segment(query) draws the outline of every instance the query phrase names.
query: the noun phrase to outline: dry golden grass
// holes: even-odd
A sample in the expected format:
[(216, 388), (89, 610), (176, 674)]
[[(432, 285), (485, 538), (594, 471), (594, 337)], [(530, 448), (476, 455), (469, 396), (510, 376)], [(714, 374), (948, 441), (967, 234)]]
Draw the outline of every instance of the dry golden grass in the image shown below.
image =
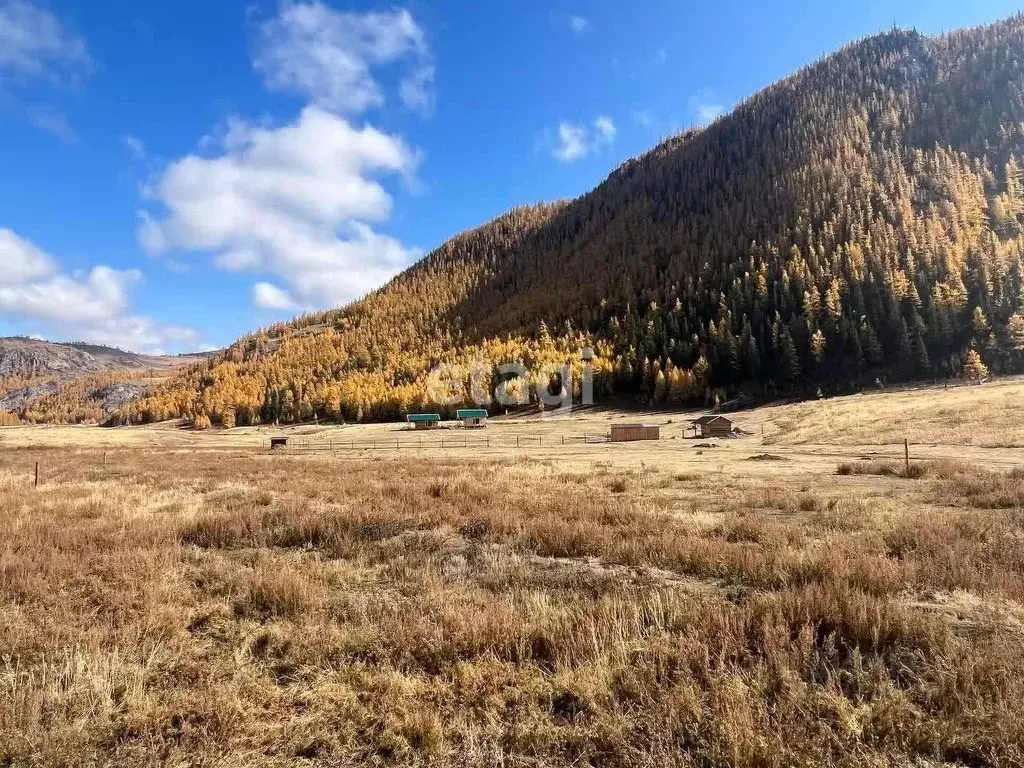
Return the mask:
[(924, 387), (916, 390), (879, 392), (760, 409), (760, 418), (770, 422), (767, 442), (780, 445), (820, 444), (857, 445), (902, 444), (905, 438), (913, 444), (959, 445), (997, 448), (1024, 447), (1024, 379), (1018, 376), (998, 379), (980, 386)]
[[(10, 450), (0, 457), (0, 761), (14, 765), (600, 765), (604, 766), (1007, 765), (1024, 762), (1024, 514), (1024, 477), (961, 466), (911, 483), (899, 478), (808, 474), (800, 479), (593, 465), (584, 470), (544, 461), (360, 460), (219, 453), (101, 452)], [(40, 489), (31, 488), (32, 465), (41, 458), (46, 471)]]

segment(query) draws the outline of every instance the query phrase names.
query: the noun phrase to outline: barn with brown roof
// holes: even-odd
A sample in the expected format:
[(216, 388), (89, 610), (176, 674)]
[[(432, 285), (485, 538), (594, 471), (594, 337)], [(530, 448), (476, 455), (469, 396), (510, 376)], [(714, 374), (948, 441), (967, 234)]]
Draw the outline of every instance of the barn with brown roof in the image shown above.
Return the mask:
[(691, 425), (694, 430), (694, 436), (698, 438), (723, 437), (731, 436), (735, 430), (735, 425), (733, 421), (727, 417), (720, 415), (706, 415), (691, 421)]
[(629, 423), (627, 424), (612, 424), (610, 430), (610, 434), (609, 438), (611, 442), (623, 442), (645, 440), (660, 440), (660, 427), (654, 424), (638, 423)]

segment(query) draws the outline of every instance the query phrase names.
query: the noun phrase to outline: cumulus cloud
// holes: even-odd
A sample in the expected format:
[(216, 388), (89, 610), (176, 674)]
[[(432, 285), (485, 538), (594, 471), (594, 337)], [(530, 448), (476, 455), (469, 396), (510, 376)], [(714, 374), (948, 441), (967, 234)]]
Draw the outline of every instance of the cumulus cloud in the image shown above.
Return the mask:
[(47, 254), (29, 242), (21, 238), (9, 229), (0, 229), (0, 253), (3, 257), (4, 268), (0, 273), (0, 285), (11, 284), (19, 284), (38, 279), (47, 275), (54, 271), (53, 262)]
[(357, 129), (346, 120), (317, 106), (308, 106), (294, 122), (277, 128), (258, 126), (237, 119), (231, 122), (214, 156), (187, 155), (168, 166), (152, 185), (152, 195), (163, 211), (142, 211), (138, 232), (139, 242), (153, 254), (176, 248), (212, 252), (220, 269), (274, 274), (288, 289), (255, 288), (252, 298), (266, 308), (316, 308), (334, 306), (351, 300), (382, 284), (421, 254), (371, 227), (390, 218), (393, 200), (378, 178), (384, 175), (413, 175), (418, 159), (399, 137), (387, 134), (367, 125)]
[(574, 162), (603, 147), (609, 145), (613, 142), (617, 131), (612, 118), (605, 116), (600, 116), (593, 121), (592, 127), (568, 121), (561, 121), (558, 126), (557, 133), (557, 141), (552, 153), (555, 158), (562, 162)]
[(260, 25), (253, 53), (254, 66), (272, 90), (297, 93), (332, 111), (355, 113), (384, 104), (384, 91), (371, 71), (374, 66), (402, 62), (412, 70), (402, 79), (401, 96), (407, 106), (419, 109), (430, 109), (434, 70), (424, 33), (408, 10), (399, 8), (388, 11), (363, 13), (336, 11), (318, 1), (314, 2), (287, 2), (278, 15)]
[(290, 310), (295, 309), (297, 305), (289, 294), (278, 286), (264, 282), (258, 282), (253, 286), (252, 295), (253, 304), (258, 308), (270, 310)]
[(8, 267), (0, 272), (0, 313), (23, 321), (38, 322), (55, 331), (60, 336), (144, 352), (159, 353), (168, 347), (187, 348), (198, 344), (198, 337), (193, 330), (183, 327), (163, 327), (148, 318), (132, 314), (130, 291), (143, 278), (139, 270), (117, 270), (101, 264), (86, 272), (70, 274), (61, 271), (55, 259), (35, 245), (9, 229), (0, 229), (0, 263)]
[(351, 116), (385, 104), (385, 91), (375, 71), (385, 65), (394, 76), (397, 95), (408, 108), (427, 113), (433, 109), (435, 66), (423, 31), (405, 8), (365, 13), (337, 11), (318, 1), (285, 0), (276, 16), (257, 26), (253, 46), (253, 65), (270, 90), (299, 94), (309, 101), (295, 120), (281, 124), (234, 118), (200, 141), (197, 150), (169, 163), (144, 186), (137, 231), (138, 242), (153, 255), (185, 250), (209, 253), (217, 269), (272, 277), (253, 284), (250, 298), (257, 308), (279, 311), (314, 310), (346, 303), (376, 288), (422, 254), (376, 229), (391, 217), (393, 201), (383, 182), (387, 176), (413, 180), (419, 157), (401, 138), (368, 125), (354, 126)]

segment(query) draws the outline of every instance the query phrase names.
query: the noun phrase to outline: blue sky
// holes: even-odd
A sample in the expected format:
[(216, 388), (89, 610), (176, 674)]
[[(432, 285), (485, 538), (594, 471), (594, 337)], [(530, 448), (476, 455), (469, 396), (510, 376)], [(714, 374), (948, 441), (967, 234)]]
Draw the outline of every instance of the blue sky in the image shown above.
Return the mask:
[(577, 195), (594, 186), (619, 163), (685, 126), (706, 121), (744, 97), (851, 40), (897, 24), (930, 33), (993, 21), (1020, 8), (1004, 0), (825, 3), (815, 1), (704, 3), (648, 1), (469, 2), (412, 0), (406, 4), (177, 0), (173, 3), (140, 3), (127, 0), (0, 0), (0, 333), (95, 341), (143, 351), (181, 351), (228, 344), (244, 332), (305, 310), (333, 306), (357, 297), (460, 230), (484, 222), (514, 205)]

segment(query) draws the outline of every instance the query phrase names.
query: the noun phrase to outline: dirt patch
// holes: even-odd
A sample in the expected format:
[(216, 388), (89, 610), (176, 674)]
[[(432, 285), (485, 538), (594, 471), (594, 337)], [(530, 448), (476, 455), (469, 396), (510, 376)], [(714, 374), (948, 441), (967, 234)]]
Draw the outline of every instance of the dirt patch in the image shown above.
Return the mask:
[(748, 461), (778, 461), (780, 462), (789, 461), (788, 458), (777, 454), (763, 453), (761, 454), (755, 455), (748, 458)]
[(1009, 630), (1024, 636), (1024, 606), (1018, 602), (997, 597), (983, 597), (965, 590), (933, 592), (908, 597), (904, 602), (907, 607), (940, 615), (946, 618), (955, 630), (963, 634), (972, 635), (995, 629)]
[(651, 566), (630, 566), (603, 562), (598, 558), (578, 558), (531, 555), (527, 559), (533, 566), (544, 569), (568, 570), (595, 576), (611, 576), (621, 583), (680, 588), (692, 593), (711, 596), (727, 596), (727, 587), (724, 581), (717, 579), (704, 579), (693, 576)]

